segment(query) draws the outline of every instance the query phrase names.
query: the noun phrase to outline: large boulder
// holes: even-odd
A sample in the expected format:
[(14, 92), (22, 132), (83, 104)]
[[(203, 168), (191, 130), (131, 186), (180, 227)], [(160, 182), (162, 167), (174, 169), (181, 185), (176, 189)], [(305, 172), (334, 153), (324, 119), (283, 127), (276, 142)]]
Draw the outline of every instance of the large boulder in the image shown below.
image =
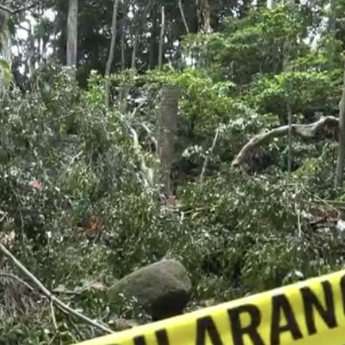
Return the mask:
[(174, 260), (162, 260), (139, 269), (119, 280), (110, 287), (107, 293), (107, 297), (110, 305), (120, 303), (119, 295), (122, 294), (127, 298), (135, 297), (140, 305), (151, 315), (154, 321), (178, 315), (182, 313), (189, 300), (191, 287), (191, 283), (186, 270), (182, 264)]

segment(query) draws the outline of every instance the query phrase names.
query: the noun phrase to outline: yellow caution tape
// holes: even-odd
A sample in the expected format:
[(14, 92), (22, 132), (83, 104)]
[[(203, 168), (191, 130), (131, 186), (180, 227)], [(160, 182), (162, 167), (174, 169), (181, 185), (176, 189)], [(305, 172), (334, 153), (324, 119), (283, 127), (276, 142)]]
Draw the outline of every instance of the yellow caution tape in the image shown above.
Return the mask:
[(291, 345), (345, 345), (345, 270), (334, 273), (240, 299), (150, 324), (141, 326), (80, 343), (77, 345)]

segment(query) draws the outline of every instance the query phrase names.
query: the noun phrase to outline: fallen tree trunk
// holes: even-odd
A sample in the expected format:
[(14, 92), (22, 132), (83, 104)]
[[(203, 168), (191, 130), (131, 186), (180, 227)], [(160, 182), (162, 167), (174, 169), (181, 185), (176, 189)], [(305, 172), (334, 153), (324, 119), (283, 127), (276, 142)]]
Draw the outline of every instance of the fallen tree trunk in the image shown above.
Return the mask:
[[(282, 137), (288, 135), (289, 131), (289, 127), (287, 124), (286, 126), (282, 126), (263, 133), (257, 134), (245, 144), (237, 155), (232, 162), (232, 167), (238, 167), (242, 166), (248, 159), (251, 153), (257, 148), (271, 141), (275, 138)], [(296, 137), (305, 138), (313, 138), (322, 131), (330, 131), (334, 133), (338, 132), (339, 123), (339, 119), (333, 116), (321, 117), (318, 121), (310, 124), (292, 124), (291, 127), (292, 132), (292, 136)]]

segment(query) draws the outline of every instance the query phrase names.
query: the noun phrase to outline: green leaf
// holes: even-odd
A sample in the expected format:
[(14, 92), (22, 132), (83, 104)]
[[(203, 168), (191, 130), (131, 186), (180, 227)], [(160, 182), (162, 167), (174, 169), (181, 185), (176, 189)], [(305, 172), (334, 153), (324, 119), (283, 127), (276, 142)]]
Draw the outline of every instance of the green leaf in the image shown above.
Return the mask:
[(6, 60), (2, 59), (0, 59), (0, 64), (1, 68), (5, 81), (9, 83), (10, 82), (12, 81), (12, 75), (11, 70), (9, 64)]

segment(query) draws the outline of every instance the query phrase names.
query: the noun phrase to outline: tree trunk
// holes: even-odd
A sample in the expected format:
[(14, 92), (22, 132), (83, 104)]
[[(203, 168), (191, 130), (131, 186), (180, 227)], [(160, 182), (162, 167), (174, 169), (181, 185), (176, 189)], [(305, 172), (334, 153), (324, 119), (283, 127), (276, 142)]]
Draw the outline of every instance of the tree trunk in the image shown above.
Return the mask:
[(12, 60), (11, 49), (11, 36), (8, 23), (9, 21), (9, 12), (4, 10), (0, 10), (0, 20), (1, 52), (1, 58), (3, 61), (2, 67), (0, 69), (0, 81), (1, 93), (5, 93), (7, 91), (11, 77)]
[(151, 33), (150, 39), (149, 56), (149, 68), (152, 69), (156, 68), (158, 64), (159, 46), (159, 26), (158, 13), (156, 8), (151, 12), (151, 16), (152, 26), (150, 31)]
[[(288, 176), (290, 177), (292, 165), (292, 158), (293, 153), (292, 146), (292, 137), (293, 139), (292, 132), (292, 117), (293, 115), (289, 96), (288, 94), (286, 98), (287, 102), (288, 126), (289, 126), (288, 139), (288, 157), (287, 164)], [(283, 68), (283, 72), (287, 72), (291, 69), (289, 56), (290, 54), (290, 44), (289, 40), (286, 40), (284, 45)], [(295, 0), (287, 0), (292, 9), (295, 5)]]
[(170, 196), (172, 194), (171, 185), (171, 171), (174, 159), (175, 149), (175, 137), (177, 129), (177, 121), (179, 89), (174, 85), (167, 84), (162, 87), (161, 94), (160, 119), (158, 139), (158, 154), (161, 165), (161, 177), (160, 181), (163, 187), (163, 192), (166, 196)]
[(205, 33), (211, 33), (213, 30), (211, 24), (211, 8), (208, 0), (196, 0), (196, 4), (199, 16), (199, 25)]
[(110, 75), (112, 65), (114, 57), (115, 47), (117, 32), (117, 16), (119, 0), (114, 0), (113, 12), (112, 17), (112, 34), (110, 48), (107, 63), (106, 62), (105, 75), (106, 80), (105, 83), (105, 102), (108, 107), (109, 105), (110, 89), (109, 80), (107, 80)]
[(336, 20), (335, 9), (336, 3), (335, 5), (335, 0), (331, 0), (330, 3), (330, 8), (328, 20), (328, 31), (332, 38), (335, 39), (336, 35)]
[(164, 6), (162, 6), (161, 11), (161, 27), (160, 34), (159, 49), (158, 64), (158, 68), (160, 71), (162, 67), (163, 51), (164, 43), (165, 25), (165, 17)]
[(267, 0), (267, 7), (268, 9), (272, 9), (275, 8), (276, 4), (276, 1), (274, 0)]
[(182, 0), (179, 0), (178, 4), (181, 16), (186, 32), (186, 34), (189, 34), (190, 32), (189, 27), (186, 20), (182, 4)]
[(69, 0), (69, 4), (67, 24), (67, 42), (66, 63), (68, 67), (76, 68), (77, 64), (77, 50), (78, 28), (78, 0)]
[(133, 42), (132, 52), (131, 63), (131, 68), (134, 73), (136, 69), (136, 55), (138, 44), (138, 42), (139, 32), (137, 32), (134, 37)]
[(121, 27), (121, 39), (120, 43), (121, 49), (121, 72), (123, 72), (126, 68), (126, 59), (125, 55), (126, 51), (126, 43), (125, 45), (126, 39), (126, 21), (127, 20), (123, 19)]
[(342, 186), (343, 178), (345, 147), (345, 65), (344, 63), (343, 82), (343, 89), (342, 96), (341, 100), (339, 104), (339, 133), (338, 154), (337, 159), (336, 172), (335, 187), (337, 188), (341, 188)]

